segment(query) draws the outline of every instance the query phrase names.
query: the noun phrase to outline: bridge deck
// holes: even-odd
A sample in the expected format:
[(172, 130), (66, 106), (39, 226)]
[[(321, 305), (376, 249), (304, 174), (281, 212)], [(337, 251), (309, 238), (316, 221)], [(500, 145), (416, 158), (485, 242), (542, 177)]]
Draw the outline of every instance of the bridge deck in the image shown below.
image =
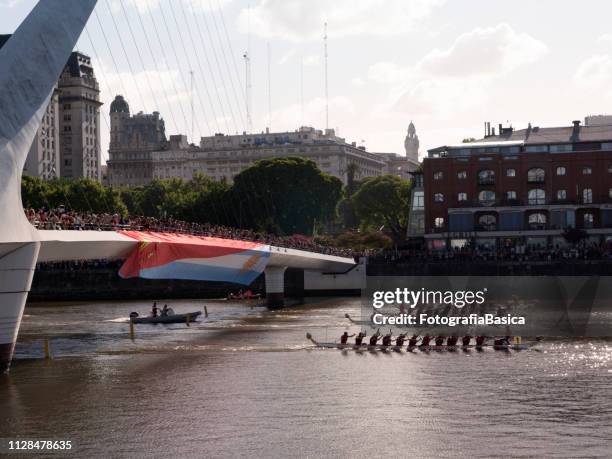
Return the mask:
[[(109, 231), (79, 231), (57, 230), (38, 230), (41, 246), (38, 262), (45, 262), (96, 259), (119, 259), (126, 258), (130, 252), (140, 241), (119, 232)], [(282, 266), (312, 270), (334, 272), (343, 272), (355, 264), (352, 258), (343, 257), (281, 247), (271, 246), (271, 254), (268, 266)], [(228, 246), (235, 244), (235, 240), (213, 238), (222, 245), (225, 240)], [(198, 236), (190, 236), (190, 238), (201, 238)]]

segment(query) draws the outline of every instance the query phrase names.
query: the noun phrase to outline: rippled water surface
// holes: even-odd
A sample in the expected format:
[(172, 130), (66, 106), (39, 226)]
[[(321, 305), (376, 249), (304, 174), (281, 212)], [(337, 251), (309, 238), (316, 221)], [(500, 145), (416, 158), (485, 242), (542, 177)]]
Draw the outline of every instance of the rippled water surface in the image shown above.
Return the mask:
[[(358, 298), (325, 300), (276, 312), (232, 302), (169, 301), (177, 313), (207, 308), (210, 317), (192, 325), (138, 325), (133, 343), (125, 320), (131, 310), (144, 313), (151, 305), (96, 303), (27, 307), (17, 347), (17, 358), (9, 375), (0, 377), (0, 437), (71, 439), (77, 446), (71, 457), (338, 457), (612, 457), (612, 341), (556, 341), (543, 343), (534, 350), (518, 352), (363, 352), (315, 349), (304, 337), (307, 330), (322, 341), (334, 341), (344, 330), (359, 330), (344, 318), (345, 313), (359, 315)], [(54, 359), (42, 361), (44, 336), (49, 338)]]

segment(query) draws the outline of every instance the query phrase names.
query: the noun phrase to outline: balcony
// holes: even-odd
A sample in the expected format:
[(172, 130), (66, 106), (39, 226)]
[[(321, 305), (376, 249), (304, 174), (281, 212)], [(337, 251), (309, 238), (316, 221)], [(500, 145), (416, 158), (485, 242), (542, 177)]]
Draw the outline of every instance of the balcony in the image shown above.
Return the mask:
[(478, 180), (478, 185), (495, 185), (495, 178), (493, 177), (479, 177)]
[(528, 177), (527, 181), (528, 183), (537, 184), (541, 184), (545, 183), (545, 177), (543, 176), (537, 176), (535, 177)]

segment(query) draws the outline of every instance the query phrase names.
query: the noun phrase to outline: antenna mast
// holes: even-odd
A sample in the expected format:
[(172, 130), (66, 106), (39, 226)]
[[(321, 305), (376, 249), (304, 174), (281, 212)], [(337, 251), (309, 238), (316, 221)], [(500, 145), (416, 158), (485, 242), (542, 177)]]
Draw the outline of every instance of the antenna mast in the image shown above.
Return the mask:
[(303, 62), (303, 57), (304, 56), (300, 57), (300, 125), (303, 126), (304, 124), (304, 85)]
[(194, 74), (193, 70), (190, 70), (191, 82), (191, 139), (195, 144), (194, 131)]
[(271, 120), (272, 122), (271, 113), (272, 108), (271, 87), (271, 59), (270, 44), (268, 41), (267, 46), (267, 59), (268, 87), (268, 126), (271, 131)]
[(248, 25), (247, 48), (243, 56), (245, 61), (245, 75), (246, 115), (247, 131), (250, 132), (252, 131), (252, 118), (251, 113), (252, 109), (251, 104), (252, 104), (251, 95), (252, 90), (251, 79), (251, 62), (250, 57), (251, 53), (250, 34), (250, 2), (248, 8)]
[(324, 48), (325, 70), (325, 93), (326, 109), (325, 107), (326, 113), (326, 129), (330, 128), (329, 127), (329, 104), (328, 81), (328, 45), (327, 26), (327, 22), (324, 22)]

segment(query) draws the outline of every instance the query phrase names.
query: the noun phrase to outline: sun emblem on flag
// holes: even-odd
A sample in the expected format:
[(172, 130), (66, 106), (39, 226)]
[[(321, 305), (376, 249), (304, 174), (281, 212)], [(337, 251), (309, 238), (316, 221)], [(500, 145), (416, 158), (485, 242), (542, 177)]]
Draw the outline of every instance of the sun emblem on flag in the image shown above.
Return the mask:
[(248, 258), (243, 265), (240, 271), (241, 272), (246, 272), (250, 270), (258, 263), (260, 256), (259, 254), (255, 254)]

